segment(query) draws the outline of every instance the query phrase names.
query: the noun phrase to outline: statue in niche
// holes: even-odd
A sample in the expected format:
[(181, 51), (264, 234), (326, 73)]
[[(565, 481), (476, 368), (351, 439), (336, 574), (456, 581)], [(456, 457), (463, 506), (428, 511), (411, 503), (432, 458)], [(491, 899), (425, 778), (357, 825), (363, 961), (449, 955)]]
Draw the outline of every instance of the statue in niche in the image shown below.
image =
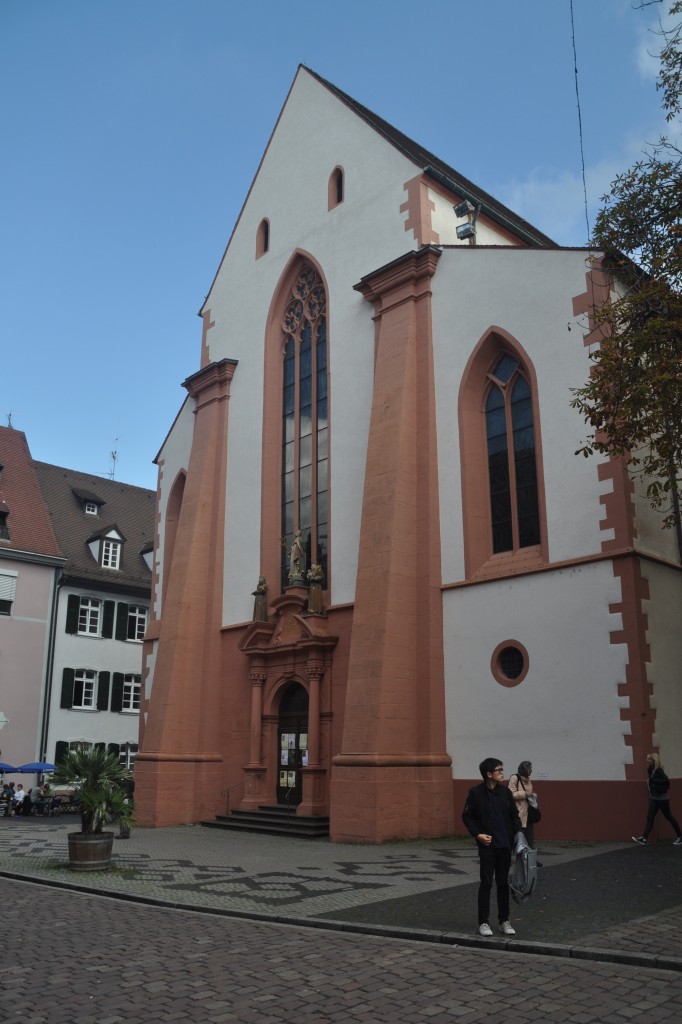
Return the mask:
[(256, 622), (260, 621), (267, 622), (268, 618), (266, 597), (267, 589), (267, 582), (264, 576), (260, 576), (255, 590), (253, 593), (254, 599), (253, 621)]
[(309, 583), (308, 604), (308, 613), (311, 614), (319, 615), (324, 613), (322, 594), (322, 587), (323, 571), (321, 566), (317, 563), (313, 563), (307, 574)]
[(296, 529), (289, 554), (289, 570), (288, 579), (289, 585), (305, 584), (305, 579), (306, 559), (303, 539), (301, 529)]

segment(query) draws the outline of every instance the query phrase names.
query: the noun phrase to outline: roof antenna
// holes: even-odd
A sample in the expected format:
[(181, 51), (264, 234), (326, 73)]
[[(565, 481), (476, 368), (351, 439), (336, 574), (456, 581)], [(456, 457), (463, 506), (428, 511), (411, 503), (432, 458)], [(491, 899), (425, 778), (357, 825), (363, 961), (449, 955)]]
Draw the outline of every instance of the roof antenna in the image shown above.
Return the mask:
[[(111, 480), (115, 479), (116, 468), (116, 464), (119, 458), (117, 450), (113, 450), (110, 452), (111, 466), (108, 476)], [(116, 438), (114, 443), (118, 443), (118, 438)]]
[(12, 418), (12, 412), (10, 411), (7, 415), (7, 424), (8, 428), (13, 429)]

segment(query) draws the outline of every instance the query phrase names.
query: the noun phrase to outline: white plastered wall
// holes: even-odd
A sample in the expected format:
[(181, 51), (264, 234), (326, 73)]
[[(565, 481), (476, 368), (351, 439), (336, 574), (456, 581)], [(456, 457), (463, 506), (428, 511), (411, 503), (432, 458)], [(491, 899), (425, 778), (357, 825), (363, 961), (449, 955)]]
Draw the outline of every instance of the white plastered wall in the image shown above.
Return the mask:
[[(620, 599), (619, 585), (608, 561), (563, 570), (532, 575), (446, 591), (444, 606), (447, 744), (456, 778), (477, 778), (479, 762), (486, 756), (499, 757), (511, 771), (522, 759), (532, 760), (536, 777), (552, 779), (623, 780), (625, 764), (632, 760), (623, 738), (630, 726), (619, 717), (626, 700), (618, 695), (617, 684), (625, 678), (627, 646), (610, 644), (609, 633), (622, 627), (621, 615), (609, 613), (609, 604)], [(491, 657), (498, 644), (511, 639), (523, 644), (528, 653), (529, 671), (519, 686), (509, 687), (498, 684), (491, 671)]]
[[(399, 211), (407, 196), (403, 185), (415, 175), (415, 167), (306, 72), (300, 70), (205, 306), (216, 325), (207, 333), (211, 360), (232, 357), (239, 361), (231, 387), (225, 548), (224, 623), (245, 622), (252, 612), (252, 592), (259, 576), (264, 350), (267, 315), (282, 275), (297, 250), (311, 255), (318, 264), (327, 283), (330, 381), (330, 452), (331, 602), (337, 604), (354, 600), (366, 449), (371, 406), (374, 351), (373, 309), (353, 288), (360, 278), (415, 247), (414, 233), (405, 231), (406, 214)], [(328, 211), (328, 180), (337, 164), (344, 169), (344, 202)], [(263, 217), (270, 221), (270, 250), (265, 256), (255, 259), (257, 230)]]
[[(428, 198), (433, 204), (431, 215), (431, 226), (438, 235), (440, 245), (448, 245), (469, 246), (468, 240), (459, 240), (456, 231), (457, 227), (468, 223), (468, 217), (455, 218), (452, 201), (433, 189), (428, 189)], [(498, 230), (484, 219), (479, 219), (476, 225), (476, 239), (478, 245), (511, 245), (507, 235)]]
[(573, 321), (572, 298), (585, 290), (586, 252), (561, 250), (482, 249), (444, 249), (437, 271), (433, 299), (433, 327), (438, 433), (443, 581), (449, 583), (464, 580), (463, 526), (458, 413), (459, 386), (471, 353), (491, 327), (502, 328), (520, 344), (534, 365), (537, 379), (550, 562), (570, 560), (598, 553), (604, 540), (612, 538), (612, 532), (599, 529), (605, 513), (599, 497), (612, 489), (611, 481), (598, 481), (599, 456), (588, 460), (575, 455), (587, 432), (579, 413), (570, 408), (570, 388), (582, 386), (589, 374), (588, 352)]

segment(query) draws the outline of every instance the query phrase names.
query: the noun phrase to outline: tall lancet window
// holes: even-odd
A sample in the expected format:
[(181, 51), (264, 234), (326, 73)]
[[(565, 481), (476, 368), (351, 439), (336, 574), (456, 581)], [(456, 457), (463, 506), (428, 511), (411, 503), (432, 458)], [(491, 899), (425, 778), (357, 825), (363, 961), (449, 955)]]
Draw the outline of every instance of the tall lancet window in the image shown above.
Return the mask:
[(540, 529), (535, 442), (531, 390), (517, 359), (506, 353), (501, 356), (488, 376), (489, 389), (485, 405), (493, 553), (511, 551), (540, 544)]
[(307, 570), (313, 562), (321, 565), (326, 586), (328, 563), (328, 402), (326, 304), (325, 289), (319, 274), (311, 264), (304, 264), (294, 283), (283, 319), (284, 346), (282, 421), (282, 507), (281, 530), (283, 539), (282, 586), (288, 585), (289, 560), (286, 552), (290, 548), (296, 530), (300, 528), (305, 548)]

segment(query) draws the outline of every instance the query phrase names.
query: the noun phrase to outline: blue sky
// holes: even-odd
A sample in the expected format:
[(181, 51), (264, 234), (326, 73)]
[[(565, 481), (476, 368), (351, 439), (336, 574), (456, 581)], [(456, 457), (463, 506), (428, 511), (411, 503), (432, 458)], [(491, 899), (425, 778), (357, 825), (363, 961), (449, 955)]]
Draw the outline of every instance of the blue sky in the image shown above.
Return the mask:
[[(117, 451), (115, 478), (141, 486), (156, 487), (155, 456), (185, 396), (180, 382), (199, 368), (201, 326), (198, 313), (299, 62), (305, 64), (404, 131), (563, 245), (584, 245), (586, 238), (569, 0), (346, 0), (342, 2), (257, 0), (0, 0), (0, 140), (3, 152), (0, 197), (0, 424), (24, 430), (35, 459), (107, 476)], [(657, 39), (649, 33), (660, 9), (636, 10), (636, 0), (573, 0), (590, 218), (615, 174), (627, 168), (665, 128), (655, 84)]]

